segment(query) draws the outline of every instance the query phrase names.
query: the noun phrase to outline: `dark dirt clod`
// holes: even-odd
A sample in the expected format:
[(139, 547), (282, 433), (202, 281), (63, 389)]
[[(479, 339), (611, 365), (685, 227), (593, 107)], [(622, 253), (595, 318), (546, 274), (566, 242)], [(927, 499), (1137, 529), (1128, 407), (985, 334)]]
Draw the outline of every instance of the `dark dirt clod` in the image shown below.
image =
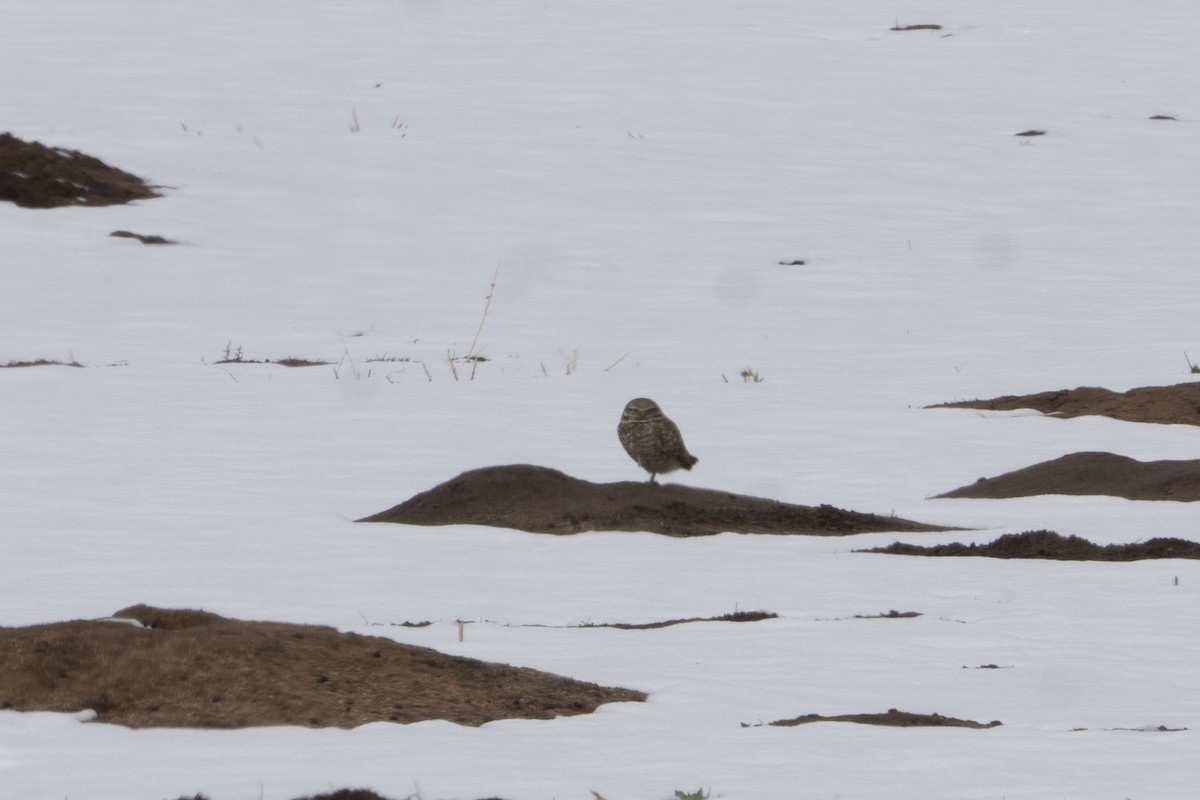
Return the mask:
[(1077, 536), (1063, 536), (1055, 532), (1043, 530), (1003, 535), (992, 542), (984, 544), (970, 544), (952, 543), (927, 547), (897, 542), (889, 546), (858, 551), (863, 552), (918, 556), (947, 557), (985, 557), (1005, 559), (1028, 559), (1110, 561), (1118, 562), (1167, 558), (1200, 559), (1200, 543), (1176, 538), (1153, 538), (1145, 542), (1125, 544), (1099, 545)]
[(972, 483), (937, 496), (943, 498), (1008, 498), (1050, 494), (1075, 495), (1111, 495), (1135, 500), (1200, 501), (1200, 460), (1141, 462), (1128, 457), (1105, 452), (1075, 453), (989, 478), (981, 478)]
[(149, 245), (176, 244), (175, 242), (159, 235), (145, 235), (123, 230), (117, 230), (109, 234), (110, 237), (127, 238), (136, 239), (144, 244)]
[(986, 410), (1006, 410), (1033, 409), (1048, 415), (1066, 418), (1088, 415), (1099, 415), (1127, 421), (1166, 424), (1183, 424), (1200, 425), (1200, 381), (1168, 386), (1139, 387), (1122, 393), (1099, 387), (1083, 387), (1050, 391), (1026, 395), (1008, 395), (986, 400), (974, 400), (932, 405), (927, 408), (968, 408)]
[(128, 203), (135, 200), (157, 197), (157, 193), (140, 178), (111, 166), (96, 158), (73, 150), (49, 147), (37, 142), (27, 142), (7, 133), (0, 133), (0, 200), (31, 208), (50, 208), (71, 205), (99, 206)]
[(68, 622), (19, 628), (0, 628), (0, 706), (22, 711), (96, 711), (98, 721), (134, 727), (236, 728), (269, 725), (312, 725), (348, 728), (376, 721), (412, 722), (437, 719), (473, 726), (500, 719), (542, 719), (590, 713), (603, 703), (645, 700), (643, 692), (599, 686), (531, 669), (478, 661), (377, 637), (341, 633), (329, 627), (235, 620), (200, 611), (159, 609), (139, 604), (117, 613), (120, 618), (138, 620), (142, 625), (106, 620)]
[(884, 713), (847, 714), (832, 716), (825, 716), (818, 714), (809, 714), (785, 720), (778, 720), (768, 724), (774, 726), (794, 726), (823, 721), (852, 722), (864, 724), (899, 727), (961, 727), (979, 729), (993, 728), (1002, 725), (1000, 721), (996, 720), (986, 723), (943, 716), (937, 713), (925, 714), (899, 711), (893, 708)]
[(587, 531), (645, 531), (680, 537), (712, 535), (723, 532), (771, 534), (844, 535), (883, 531), (938, 531), (946, 529), (898, 518), (848, 511), (825, 505), (815, 507), (786, 504), (771, 500), (678, 485), (637, 482), (598, 484), (574, 478), (552, 469), (528, 465), (510, 465), (471, 470), (387, 510), (357, 521), (400, 523), (418, 525), (476, 524), (555, 534), (571, 534)]

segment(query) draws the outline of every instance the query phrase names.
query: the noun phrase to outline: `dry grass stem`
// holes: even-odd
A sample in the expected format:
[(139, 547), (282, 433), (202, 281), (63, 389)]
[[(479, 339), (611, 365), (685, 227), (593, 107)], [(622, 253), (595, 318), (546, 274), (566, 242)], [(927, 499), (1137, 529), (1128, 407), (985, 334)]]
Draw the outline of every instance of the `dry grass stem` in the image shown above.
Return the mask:
[(484, 309), (472, 342), (467, 354), (466, 359), (472, 361), (471, 380), (474, 380), (476, 368), (479, 361), (477, 357), (480, 351), (477, 348), (479, 338), (487, 318), (492, 300), (494, 295), (500, 264), (498, 263), (491, 282), (489, 292), (485, 300)]

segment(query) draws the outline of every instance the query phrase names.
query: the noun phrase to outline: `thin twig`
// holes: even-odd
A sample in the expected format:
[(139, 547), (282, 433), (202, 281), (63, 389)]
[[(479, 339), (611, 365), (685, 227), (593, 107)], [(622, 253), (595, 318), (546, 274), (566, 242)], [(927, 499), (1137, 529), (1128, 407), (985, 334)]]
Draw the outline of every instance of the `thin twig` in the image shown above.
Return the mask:
[(339, 362), (338, 366), (335, 370), (335, 376), (344, 361), (348, 361), (351, 368), (351, 372), (355, 379), (360, 379), (360, 373), (349, 350), (344, 338), (339, 335), (339, 339), (343, 345), (343, 355)]
[(613, 369), (627, 357), (630, 355), (631, 351), (626, 353), (619, 358), (603, 370), (603, 372), (607, 372)]
[(478, 361), (476, 348), (479, 337), (486, 321), (493, 297), (498, 275), (500, 264), (498, 263), (491, 282), (489, 292), (486, 298), (482, 316), (467, 355), (467, 359), (472, 361), (471, 380), (474, 379)]

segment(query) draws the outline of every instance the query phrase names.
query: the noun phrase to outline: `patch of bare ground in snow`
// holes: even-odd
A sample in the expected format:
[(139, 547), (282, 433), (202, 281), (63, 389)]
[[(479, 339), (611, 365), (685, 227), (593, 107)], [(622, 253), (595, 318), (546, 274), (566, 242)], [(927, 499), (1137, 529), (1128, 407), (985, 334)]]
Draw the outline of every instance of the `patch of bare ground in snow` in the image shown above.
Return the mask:
[(1165, 424), (1181, 424), (1200, 425), (1200, 381), (1168, 386), (1140, 387), (1121, 393), (1098, 387), (1083, 387), (1044, 392), (1026, 395), (1008, 395), (986, 400), (974, 400), (937, 404), (926, 408), (964, 408), (1002, 411), (1030, 409), (1049, 415), (1067, 418), (1089, 415), (1098, 415), (1126, 421)]
[(498, 719), (544, 719), (590, 713), (604, 703), (646, 700), (644, 692), (600, 686), (531, 669), (474, 660), (382, 638), (344, 633), (322, 626), (236, 620), (201, 611), (161, 609), (140, 605), (117, 612), (114, 620), (74, 621), (0, 630), (0, 708), (21, 711), (96, 712), (98, 721), (136, 728), (157, 727), (238, 728), (273, 725), (352, 728), (369, 722), (443, 720), (474, 727)]
[(0, 365), (0, 369), (17, 368), (27, 368), (41, 366), (48, 366), (55, 365), (82, 368), (83, 365), (74, 360), (66, 362), (41, 358), (33, 360), (11, 360)]
[[(997, 727), (1003, 724), (997, 720), (985, 723), (975, 721), (943, 716), (937, 713), (925, 714), (901, 711), (894, 708), (882, 713), (870, 713), (848, 714), (828, 716), (812, 713), (785, 720), (778, 720), (766, 724), (773, 726), (789, 727), (818, 722), (845, 722), (896, 727), (959, 727), (981, 729)], [(743, 722), (743, 727), (749, 727)]]
[(432, 526), (459, 524), (485, 525), (539, 533), (572, 534), (588, 531), (643, 531), (679, 537), (714, 535), (723, 532), (838, 536), (881, 531), (943, 531), (947, 529), (894, 517), (843, 510), (827, 505), (813, 507), (787, 504), (772, 500), (671, 484), (650, 484), (644, 481), (598, 484), (568, 476), (556, 470), (530, 465), (509, 465), (471, 470), (389, 509), (357, 521), (362, 522), (385, 522)]
[(1153, 538), (1147, 541), (1124, 544), (1099, 545), (1077, 536), (1063, 536), (1056, 532), (1043, 530), (1003, 535), (992, 542), (984, 544), (968, 544), (954, 543), (929, 546), (922, 546), (896, 542), (889, 546), (864, 550), (858, 552), (921, 556), (965, 557), (970, 556), (1009, 559), (1036, 559), (1085, 561), (1128, 561), (1175, 558), (1188, 559), (1200, 559), (1200, 543), (1169, 537)]
[(714, 617), (700, 617), (682, 618), (646, 623), (584, 623), (578, 626), (582, 628), (611, 628), (623, 630), (651, 630), (699, 622), (752, 622), (778, 618), (777, 613), (764, 611), (738, 611)]
[[(368, 789), (352, 789), (346, 788), (314, 795), (307, 795), (295, 800), (392, 800)], [(197, 794), (191, 797), (182, 796), (177, 800), (210, 800), (206, 795)], [(419, 795), (410, 795), (406, 800), (419, 797)], [(497, 797), (483, 799), (486, 800), (503, 800)]]
[(1135, 500), (1200, 501), (1200, 460), (1167, 460), (1143, 462), (1128, 457), (1105, 452), (1082, 452), (1068, 455), (989, 478), (980, 478), (973, 483), (936, 496), (942, 498), (975, 498), (998, 499), (1052, 494), (1073, 495), (1109, 495)]
[(9, 133), (0, 133), (0, 200), (31, 208), (50, 208), (71, 205), (99, 206), (129, 203), (134, 200), (158, 197), (158, 193), (141, 178), (107, 164), (96, 158), (73, 150), (49, 147), (38, 142), (26, 142)]

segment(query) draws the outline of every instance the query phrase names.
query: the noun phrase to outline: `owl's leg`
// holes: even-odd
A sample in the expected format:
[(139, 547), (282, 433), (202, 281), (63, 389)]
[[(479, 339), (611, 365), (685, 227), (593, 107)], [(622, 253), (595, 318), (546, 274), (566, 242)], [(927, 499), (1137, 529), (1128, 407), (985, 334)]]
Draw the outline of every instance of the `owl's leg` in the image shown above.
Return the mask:
[(657, 485), (655, 479), (655, 473), (652, 472), (650, 476), (649, 483), (652, 484)]

